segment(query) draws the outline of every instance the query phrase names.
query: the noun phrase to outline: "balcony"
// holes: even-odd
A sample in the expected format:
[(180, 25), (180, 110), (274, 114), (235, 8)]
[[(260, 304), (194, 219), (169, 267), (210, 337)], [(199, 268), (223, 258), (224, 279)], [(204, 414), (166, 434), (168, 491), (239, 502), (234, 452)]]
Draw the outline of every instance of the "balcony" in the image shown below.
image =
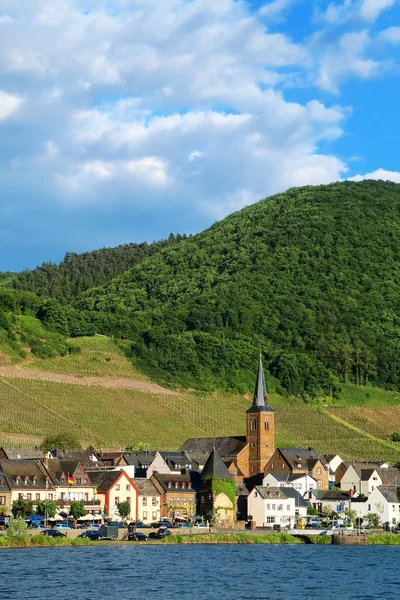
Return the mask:
[(81, 501), (84, 503), (85, 507), (98, 507), (102, 504), (100, 500), (69, 500), (58, 499), (57, 501), (56, 499), (56, 504), (57, 508), (62, 509), (66, 507), (70, 507), (71, 503), (75, 501)]

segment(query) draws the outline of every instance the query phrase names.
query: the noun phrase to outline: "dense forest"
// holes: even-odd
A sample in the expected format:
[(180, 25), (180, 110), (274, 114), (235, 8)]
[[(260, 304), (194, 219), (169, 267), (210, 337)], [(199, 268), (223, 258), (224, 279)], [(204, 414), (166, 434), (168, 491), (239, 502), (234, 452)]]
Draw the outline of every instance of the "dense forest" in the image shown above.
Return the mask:
[[(58, 265), (51, 263), (45, 263), (33, 270), (26, 270), (8, 279), (11, 287), (15, 289), (30, 291), (40, 296), (49, 296), (57, 299), (62, 303), (68, 303), (82, 292), (90, 288), (107, 283), (114, 277), (126, 271), (146, 258), (156, 253), (163, 248), (187, 237), (171, 234), (168, 239), (150, 244), (145, 243), (137, 244), (127, 244), (112, 248), (104, 248), (95, 251), (79, 254), (70, 252), (66, 254), (63, 261)], [(0, 284), (3, 275), (5, 279), (12, 274), (0, 274)]]
[[(365, 181), (360, 183), (346, 182), (324, 186), (296, 188), (264, 200), (228, 217), (202, 233), (162, 248), (101, 287), (88, 289), (93, 283), (79, 282), (74, 289), (85, 291), (67, 307), (50, 298), (33, 300), (33, 294), (8, 297), (8, 301), (33, 312), (49, 330), (65, 335), (103, 333), (130, 339), (131, 355), (147, 373), (157, 379), (205, 389), (227, 389), (250, 391), (258, 354), (262, 350), (270, 389), (311, 397), (338, 393), (341, 382), (368, 383), (394, 389), (400, 389), (400, 185), (381, 181)], [(15, 292), (0, 287), (0, 309), (5, 310), (6, 294)]]

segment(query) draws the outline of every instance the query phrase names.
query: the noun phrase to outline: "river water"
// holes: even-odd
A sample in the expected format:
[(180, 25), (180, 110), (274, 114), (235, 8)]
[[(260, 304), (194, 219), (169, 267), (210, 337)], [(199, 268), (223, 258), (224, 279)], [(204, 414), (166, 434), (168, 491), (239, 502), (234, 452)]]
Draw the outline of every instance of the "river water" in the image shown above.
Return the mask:
[(0, 581), (0, 599), (25, 599), (80, 600), (105, 598), (111, 600), (161, 599), (220, 600), (313, 600), (364, 600), (369, 599), (400, 600), (400, 547), (390, 546), (348, 547), (280, 545), (232, 545), (134, 546), (122, 546), (18, 549), (0, 550), (2, 574)]

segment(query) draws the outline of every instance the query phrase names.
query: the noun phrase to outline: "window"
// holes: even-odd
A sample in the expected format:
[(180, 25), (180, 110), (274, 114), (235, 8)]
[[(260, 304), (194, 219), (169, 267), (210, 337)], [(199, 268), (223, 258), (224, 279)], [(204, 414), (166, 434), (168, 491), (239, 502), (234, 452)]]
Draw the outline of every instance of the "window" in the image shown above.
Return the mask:
[(185, 482), (182, 482), (182, 489), (185, 489), (186, 485), (185, 487)]
[(251, 470), (252, 473), (256, 472), (255, 471), (255, 467), (256, 466), (252, 465)]
[(274, 523), (275, 521), (275, 517), (273, 516), (267, 516), (266, 521), (268, 523)]
[(277, 506), (277, 510), (280, 511), (284, 510), (283, 509), (283, 504), (278, 504)]
[(40, 494), (38, 493), (37, 492), (35, 497), (36, 501), (39, 501), (40, 499)]
[(170, 506), (174, 505), (173, 504), (173, 499), (174, 498), (170, 497), (169, 502)]
[(288, 512), (289, 510), (290, 512), (290, 504), (287, 504), (287, 508), (286, 506)]
[(179, 485), (179, 483), (177, 482), (175, 482), (175, 489), (178, 489)]
[(81, 485), (82, 481), (81, 478), (76, 478), (75, 483), (76, 481), (76, 485)]
[(256, 444), (253, 442), (251, 445), (252, 448), (256, 448)]
[(66, 496), (66, 493), (65, 492), (61, 492), (61, 500), (65, 500)]
[(147, 497), (143, 497), (142, 500), (142, 504), (143, 506), (147, 506)]
[(115, 497), (115, 501), (114, 504), (117, 505), (121, 502), (120, 501), (119, 497)]
[(143, 519), (144, 521), (147, 520), (147, 511), (143, 511)]
[(187, 498), (183, 498), (183, 505), (185, 506), (187, 503)]
[(202, 494), (201, 499), (202, 500), (200, 500), (203, 505), (204, 503), (204, 497)]
[(33, 481), (33, 485), (36, 485), (37, 481), (37, 477), (35, 476), (34, 475)]
[(321, 473), (321, 469), (319, 466), (317, 469), (317, 474), (320, 475)]
[(89, 494), (87, 493), (84, 494), (85, 501), (89, 501)]
[(269, 431), (269, 422), (267, 421), (265, 421), (264, 426), (266, 431)]
[(0, 505), (3, 505), (3, 507), (6, 503), (6, 496), (0, 496)]
[(254, 494), (254, 498), (258, 497), (258, 494), (255, 490)]
[(282, 463), (282, 469), (285, 470), (286, 468), (286, 464), (284, 463)]
[(24, 496), (21, 492), (19, 495), (18, 493), (18, 498), (19, 500), (23, 500), (24, 498)]
[(168, 488), (170, 489), (172, 486), (172, 482), (168, 482)]
[(251, 429), (252, 431), (256, 431), (257, 427), (257, 423), (256, 420), (252, 420), (251, 423)]
[(60, 484), (64, 484), (64, 479), (62, 478), (60, 478)]
[(152, 497), (152, 506), (156, 506), (157, 504), (157, 499), (156, 497)]
[(29, 483), (29, 478), (27, 477), (26, 477), (24, 482), (27, 487)]
[(53, 493), (50, 493), (48, 497), (49, 500), (53, 500), (54, 498), (53, 497)]
[(180, 506), (180, 499), (181, 498), (177, 497), (175, 502), (176, 506)]
[(155, 521), (157, 520), (157, 513), (158, 512), (154, 511), (152, 513), (152, 520)]
[(272, 510), (276, 510), (276, 504), (272, 504)]
[(188, 482), (188, 489), (191, 489), (192, 487), (192, 483), (190, 482)]
[(126, 487), (126, 491), (130, 491), (131, 489), (131, 488), (130, 484), (127, 484)]
[(115, 486), (115, 490), (118, 491), (120, 490), (120, 484), (116, 484)]
[(322, 487), (322, 480), (318, 479), (317, 482), (317, 487)]
[(274, 470), (275, 466), (275, 465), (273, 462), (271, 465), (271, 470)]
[(131, 497), (126, 497), (126, 501), (130, 504), (131, 504)]

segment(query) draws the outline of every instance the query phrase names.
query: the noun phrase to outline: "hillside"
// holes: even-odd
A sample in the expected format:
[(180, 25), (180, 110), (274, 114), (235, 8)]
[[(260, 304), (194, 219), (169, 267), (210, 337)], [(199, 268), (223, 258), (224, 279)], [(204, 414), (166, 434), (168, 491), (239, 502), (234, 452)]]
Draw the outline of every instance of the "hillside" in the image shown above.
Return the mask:
[(52, 297), (64, 304), (71, 302), (78, 294), (92, 287), (108, 283), (113, 277), (124, 272), (148, 257), (154, 255), (162, 249), (179, 241), (183, 236), (171, 234), (168, 240), (163, 240), (149, 244), (145, 243), (137, 244), (126, 244), (113, 248), (103, 248), (99, 250), (79, 254), (70, 252), (66, 254), (63, 261), (58, 265), (51, 263), (45, 263), (33, 270), (25, 270), (19, 274), (0, 273), (0, 286), (3, 278), (3, 285), (8, 285), (15, 289), (29, 291), (43, 297)]
[(321, 395), (339, 396), (341, 381), (398, 389), (400, 378), (398, 346), (400, 321), (400, 185), (379, 181), (364, 181), (359, 183), (345, 182), (325, 186), (297, 188), (262, 201), (228, 217), (200, 234), (167, 248), (142, 262), (107, 285), (86, 292), (78, 303), (87, 322), (96, 322), (102, 333), (124, 336), (131, 340), (130, 353), (147, 373), (155, 379), (206, 389), (249, 391), (253, 383), (253, 367), (261, 346), (271, 389), (310, 398)]

